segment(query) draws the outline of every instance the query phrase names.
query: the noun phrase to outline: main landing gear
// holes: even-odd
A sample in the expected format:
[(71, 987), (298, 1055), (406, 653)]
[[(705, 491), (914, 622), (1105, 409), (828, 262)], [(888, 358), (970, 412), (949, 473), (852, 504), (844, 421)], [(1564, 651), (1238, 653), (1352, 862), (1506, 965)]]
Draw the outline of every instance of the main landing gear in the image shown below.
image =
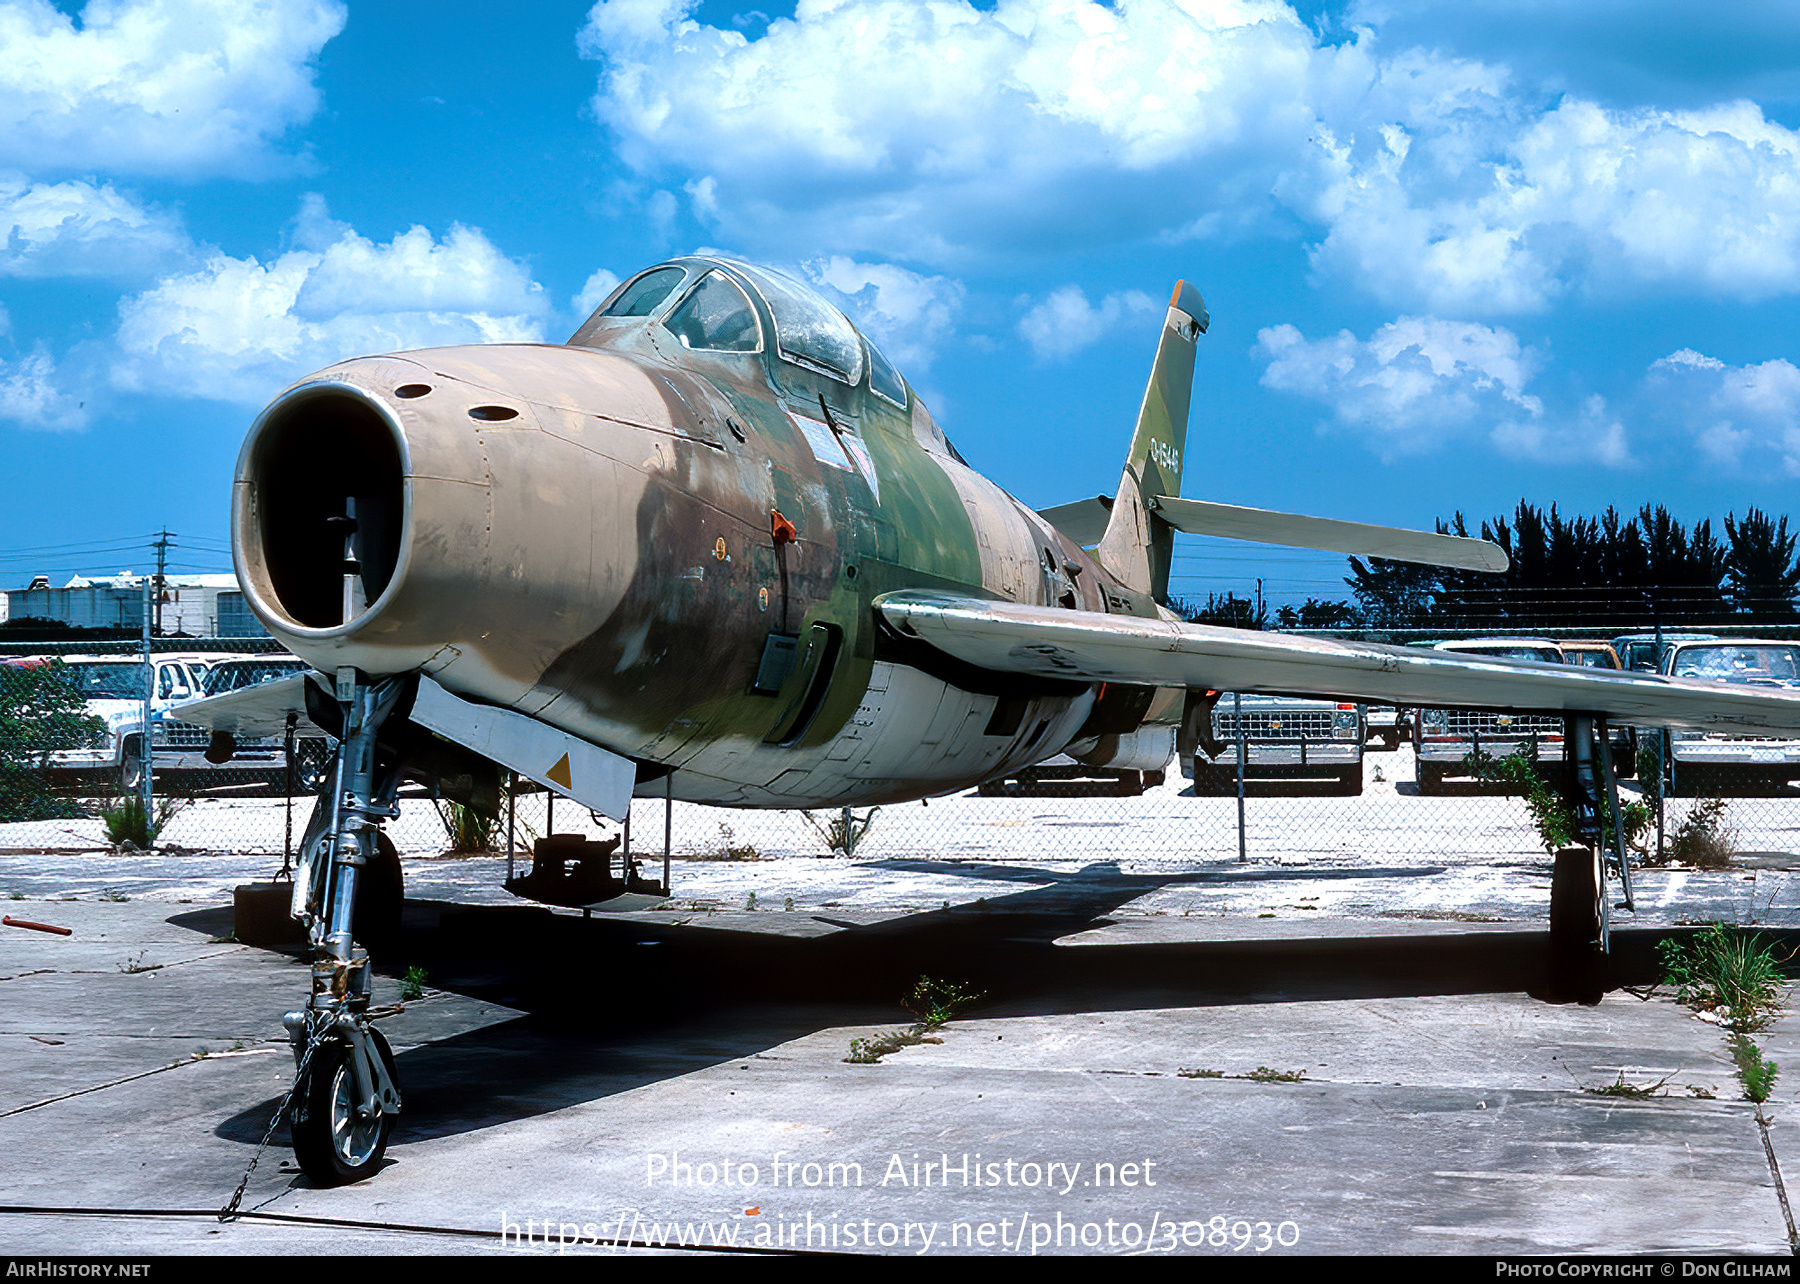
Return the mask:
[(378, 762), (376, 733), (403, 691), (399, 679), (373, 684), (355, 669), (339, 669), (336, 694), (342, 718), (341, 735), (329, 791), (320, 796), (295, 876), (295, 916), (306, 924), (314, 952), (309, 1002), (283, 1019), (296, 1057), (296, 1082), (288, 1103), (295, 1159), (313, 1181), (329, 1186), (357, 1181), (379, 1170), (400, 1101), (393, 1052), (369, 1018), (371, 983), (368, 951), (353, 941), (353, 919), (372, 919), (355, 925), (367, 940), (369, 927), (381, 936), (397, 917), (398, 858), (380, 830), (382, 820), (396, 816), (400, 764)]
[(1551, 892), (1550, 921), (1549, 996), (1554, 1001), (1598, 1004), (1607, 988), (1610, 952), (1610, 910), (1606, 884), (1609, 860), (1619, 878), (1623, 908), (1633, 909), (1633, 896), (1607, 728), (1604, 717), (1576, 714), (1567, 718), (1566, 744), (1570, 759), (1566, 795), (1582, 845), (1566, 847), (1556, 852)]

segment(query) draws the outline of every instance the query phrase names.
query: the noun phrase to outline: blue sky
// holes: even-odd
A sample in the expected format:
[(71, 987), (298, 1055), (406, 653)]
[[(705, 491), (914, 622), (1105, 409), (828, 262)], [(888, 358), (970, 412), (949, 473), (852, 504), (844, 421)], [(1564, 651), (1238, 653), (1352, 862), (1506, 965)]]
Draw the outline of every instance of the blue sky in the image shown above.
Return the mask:
[[(83, 6), (0, 0), (0, 477), (0, 585), (144, 565), (132, 547), (161, 525), (179, 533), (182, 569), (224, 570), (229, 478), (242, 433), (261, 404), (289, 380), (346, 355), (443, 343), (564, 338), (611, 281), (669, 254), (711, 246), (789, 268), (835, 291), (904, 368), (971, 462), (1038, 507), (1112, 488), (1171, 285), (1197, 282), (1214, 316), (1198, 360), (1187, 495), (1406, 525), (1507, 511), (1521, 498), (1577, 510), (1659, 501), (1690, 520), (1754, 506), (1787, 513), (1800, 454), (1800, 5), (1751, 1), (1722, 8), (1655, 0), (1284, 3), (850, 0), (747, 6), (660, 0), (513, 6), (278, 0), (115, 0)], [(1242, 590), (1261, 575), (1273, 601), (1343, 595), (1341, 558), (1185, 542), (1177, 591)]]

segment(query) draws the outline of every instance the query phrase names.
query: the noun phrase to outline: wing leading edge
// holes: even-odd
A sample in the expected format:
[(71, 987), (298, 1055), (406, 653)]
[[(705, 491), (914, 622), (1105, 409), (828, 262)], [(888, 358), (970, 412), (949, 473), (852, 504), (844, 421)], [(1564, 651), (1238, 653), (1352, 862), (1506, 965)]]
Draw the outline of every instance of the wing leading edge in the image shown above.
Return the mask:
[(1064, 679), (1283, 694), (1323, 695), (1405, 705), (1594, 714), (1643, 725), (1800, 732), (1800, 692), (1745, 688), (1685, 679), (1226, 628), (989, 601), (916, 590), (880, 595), (874, 605), (889, 625), (965, 662), (990, 670)]

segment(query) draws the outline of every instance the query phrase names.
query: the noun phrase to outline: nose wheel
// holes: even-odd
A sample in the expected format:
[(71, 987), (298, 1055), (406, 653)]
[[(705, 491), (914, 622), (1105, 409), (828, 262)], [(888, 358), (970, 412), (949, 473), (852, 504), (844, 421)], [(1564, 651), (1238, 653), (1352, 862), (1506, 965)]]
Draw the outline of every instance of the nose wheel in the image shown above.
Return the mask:
[[(372, 1111), (362, 1107), (351, 1043), (331, 1038), (316, 1050), (293, 1097), (290, 1120), (293, 1150), (301, 1169), (317, 1184), (331, 1186), (352, 1183), (373, 1175), (381, 1166), (395, 1117), (377, 1103)], [(397, 1070), (391, 1048), (383, 1035), (371, 1025), (363, 1036), (378, 1055), (390, 1081), (397, 1080)]]

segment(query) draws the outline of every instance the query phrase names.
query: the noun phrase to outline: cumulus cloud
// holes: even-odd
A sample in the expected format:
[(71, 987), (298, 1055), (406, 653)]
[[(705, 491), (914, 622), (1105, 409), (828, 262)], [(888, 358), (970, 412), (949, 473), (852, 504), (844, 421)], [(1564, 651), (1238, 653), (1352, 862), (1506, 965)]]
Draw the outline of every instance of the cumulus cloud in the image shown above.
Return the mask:
[(61, 387), (55, 362), (47, 350), (41, 346), (15, 361), (0, 360), (0, 421), (10, 421), (23, 428), (47, 431), (66, 431), (84, 427), (87, 419), (83, 405)]
[[(878, 247), (937, 262), (972, 240), (1077, 243), (1093, 225), (1135, 218), (1150, 232), (1186, 210), (1182, 202), (1269, 153), (1292, 154), (1312, 125), (1306, 90), (1317, 61), (1332, 61), (1288, 8), (1274, 0), (1145, 0), (1117, 7), (1060, 0), (1005, 0), (986, 11), (958, 2), (808, 0), (755, 37), (693, 21), (694, 0), (602, 0), (579, 38), (583, 53), (604, 63), (593, 108), (617, 136), (626, 159), (644, 171), (680, 167), (712, 185), (692, 192), (741, 235), (793, 244), (801, 238), (851, 251)], [(1128, 192), (1111, 183), (1104, 211), (1091, 180), (1123, 172), (1156, 179)], [(1237, 160), (1198, 174), (1193, 161), (1229, 155)]]
[(316, 112), (318, 101), (311, 61), (347, 19), (339, 0), (90, 0), (76, 20), (47, 0), (5, 0), (0, 5), (0, 162), (32, 171), (101, 169), (140, 173), (220, 172), (259, 158), (279, 135)]
[[(302, 216), (302, 245), (267, 263), (215, 254), (197, 271), (168, 277), (147, 291), (121, 301), (117, 341), (121, 356), (113, 378), (119, 386), (246, 403), (261, 402), (296, 376), (352, 355), (450, 344), (541, 340), (547, 300), (522, 265), (506, 258), (477, 230), (457, 225), (440, 241), (418, 226), (381, 245), (325, 219), (322, 206), (314, 202)], [(316, 244), (326, 227), (337, 233), (327, 244)]]
[(1653, 363), (1646, 384), (1666, 416), (1694, 432), (1696, 444), (1711, 461), (1729, 471), (1761, 468), (1772, 462), (1790, 475), (1800, 475), (1800, 369), (1786, 359), (1734, 366), (1691, 349), (1683, 349)]
[(1029, 343), (1038, 361), (1046, 361), (1066, 358), (1100, 340), (1126, 320), (1156, 311), (1157, 305), (1147, 294), (1135, 290), (1108, 294), (1097, 307), (1091, 303), (1078, 285), (1068, 285), (1057, 290), (1042, 301), (1030, 307), (1018, 324), (1016, 332)]
[(953, 331), (955, 318), (967, 294), (962, 282), (942, 275), (925, 276), (890, 263), (864, 263), (842, 255), (803, 264), (801, 274), (840, 304), (859, 326), (902, 370), (924, 371)]
[(621, 278), (608, 269), (600, 268), (590, 275), (579, 292), (571, 301), (572, 310), (579, 319), (586, 319), (618, 285)]
[(696, 21), (697, 0), (601, 0), (580, 36), (582, 52), (603, 63), (592, 106), (641, 173), (685, 184), (695, 215), (746, 245), (899, 253), (925, 263), (1135, 240), (1221, 235), (1268, 217), (1280, 203), (1313, 228), (1315, 268), (1410, 309), (1498, 314), (1538, 311), (1568, 292), (1676, 286), (1746, 300), (1800, 291), (1800, 140), (1747, 101), (1684, 111), (1609, 108), (1577, 95), (1550, 100), (1519, 86), (1505, 68), (1420, 49), (1383, 49), (1378, 29), (1327, 45), (1277, 0), (1003, 0), (984, 10), (958, 0), (806, 0), (756, 35)]
[(144, 206), (108, 185), (99, 187), (90, 182), (33, 183), (21, 175), (0, 173), (0, 275), (23, 277), (84, 276), (148, 276), (192, 255), (188, 238), (175, 216)]

